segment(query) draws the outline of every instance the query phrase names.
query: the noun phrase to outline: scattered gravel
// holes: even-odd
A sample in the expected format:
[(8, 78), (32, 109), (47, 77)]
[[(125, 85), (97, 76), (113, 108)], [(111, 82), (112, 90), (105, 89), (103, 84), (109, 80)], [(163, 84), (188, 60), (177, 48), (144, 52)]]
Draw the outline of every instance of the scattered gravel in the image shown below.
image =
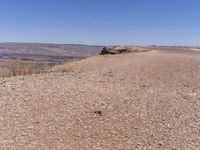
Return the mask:
[(148, 149), (195, 150), (200, 149), (200, 55), (196, 55), (184, 53), (177, 53), (155, 51), (132, 54), (128, 54), (109, 56), (98, 56), (60, 66), (54, 69), (63, 71), (29, 76), (8, 78), (0, 79), (0, 149), (31, 149), (35, 150), (42, 149), (86, 149), (107, 150), (116, 149), (120, 150), (127, 149)]

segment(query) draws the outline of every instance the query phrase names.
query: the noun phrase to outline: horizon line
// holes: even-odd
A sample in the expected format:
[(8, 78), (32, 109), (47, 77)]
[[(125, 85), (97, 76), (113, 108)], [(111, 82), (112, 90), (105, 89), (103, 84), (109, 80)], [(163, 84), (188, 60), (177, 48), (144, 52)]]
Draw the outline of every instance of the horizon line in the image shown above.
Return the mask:
[(165, 47), (200, 47), (200, 45), (194, 45), (184, 44), (186, 45), (182, 44), (177, 44), (179, 45), (175, 44), (174, 45), (172, 44), (165, 44), (167, 45), (163, 44), (88, 44), (84, 43), (86, 44), (82, 43), (65, 43), (61, 42), (63, 43), (54, 42), (50, 43), (52, 42), (22, 42), (15, 41), (11, 42), (0, 42), (0, 44), (46, 44), (61, 45), (73, 45), (88, 46), (150, 46)]

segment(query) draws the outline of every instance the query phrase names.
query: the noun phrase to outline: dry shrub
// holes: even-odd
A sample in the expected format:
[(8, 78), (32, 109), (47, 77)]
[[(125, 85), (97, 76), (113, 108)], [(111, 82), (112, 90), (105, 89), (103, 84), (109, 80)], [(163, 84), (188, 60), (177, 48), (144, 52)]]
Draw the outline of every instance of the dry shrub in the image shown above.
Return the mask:
[(34, 65), (31, 63), (19, 60), (7, 60), (5, 63), (5, 65), (8, 71), (8, 76), (17, 76), (26, 75), (30, 75), (36, 73), (37, 73), (35, 65)]

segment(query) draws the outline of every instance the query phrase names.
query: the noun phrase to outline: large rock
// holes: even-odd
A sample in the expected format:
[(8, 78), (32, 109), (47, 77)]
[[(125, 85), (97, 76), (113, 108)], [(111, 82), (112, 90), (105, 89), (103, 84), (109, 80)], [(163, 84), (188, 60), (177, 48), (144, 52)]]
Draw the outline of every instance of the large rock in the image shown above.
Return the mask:
[(133, 52), (139, 52), (148, 51), (150, 50), (143, 47), (135, 46), (107, 46), (109, 47), (104, 47), (100, 54), (100, 55), (113, 54), (130, 53)]

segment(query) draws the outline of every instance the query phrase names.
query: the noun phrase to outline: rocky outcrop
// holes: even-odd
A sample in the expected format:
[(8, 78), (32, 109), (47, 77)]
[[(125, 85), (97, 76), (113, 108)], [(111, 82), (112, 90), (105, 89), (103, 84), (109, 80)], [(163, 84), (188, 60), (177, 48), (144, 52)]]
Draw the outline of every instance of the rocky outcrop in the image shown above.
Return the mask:
[(133, 52), (139, 52), (148, 51), (150, 50), (143, 47), (135, 46), (107, 46), (109, 47), (104, 47), (100, 54), (100, 55), (113, 54), (130, 53)]

